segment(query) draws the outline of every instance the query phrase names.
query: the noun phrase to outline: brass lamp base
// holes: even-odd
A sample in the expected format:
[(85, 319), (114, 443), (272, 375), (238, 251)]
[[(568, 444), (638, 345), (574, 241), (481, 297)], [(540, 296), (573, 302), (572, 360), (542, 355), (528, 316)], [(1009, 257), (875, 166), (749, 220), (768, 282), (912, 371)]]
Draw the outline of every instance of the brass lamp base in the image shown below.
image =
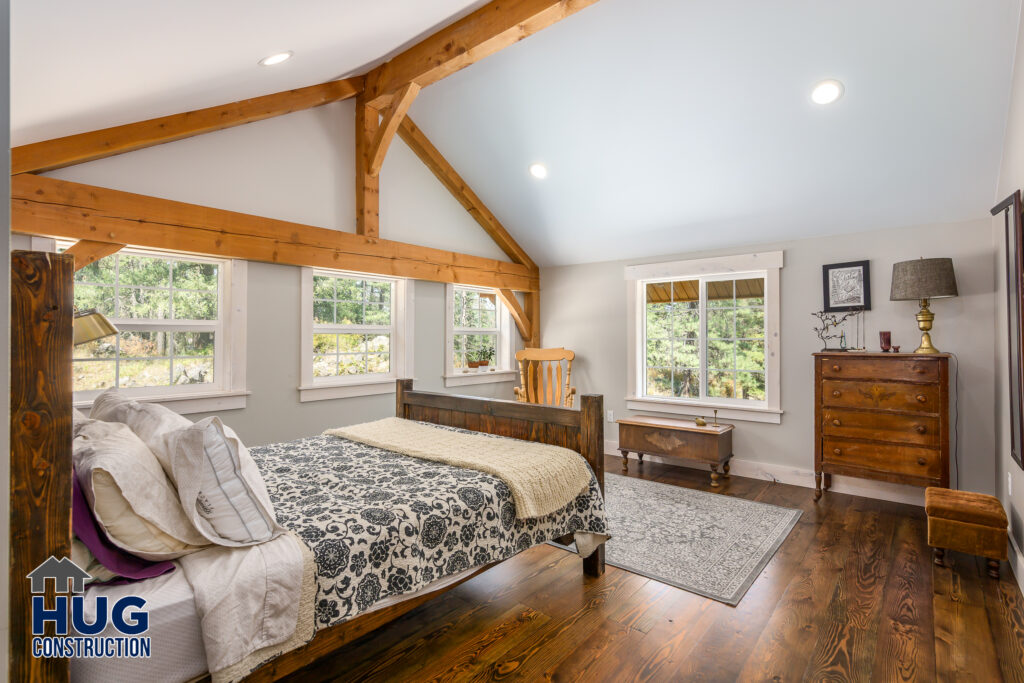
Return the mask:
[(932, 345), (930, 333), (935, 315), (929, 310), (929, 301), (926, 299), (921, 299), (921, 308), (916, 317), (919, 329), (922, 331), (921, 345), (913, 352), (917, 354), (937, 354), (941, 352)]

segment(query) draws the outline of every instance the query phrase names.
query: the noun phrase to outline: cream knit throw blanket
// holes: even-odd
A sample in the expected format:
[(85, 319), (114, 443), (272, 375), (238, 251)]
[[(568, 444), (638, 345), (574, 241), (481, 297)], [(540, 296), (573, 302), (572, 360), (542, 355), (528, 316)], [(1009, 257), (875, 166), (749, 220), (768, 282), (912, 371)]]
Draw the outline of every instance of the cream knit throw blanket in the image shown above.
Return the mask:
[(336, 436), (410, 456), (460, 467), (474, 469), (500, 478), (511, 490), (518, 518), (523, 519), (545, 516), (562, 509), (589, 486), (591, 473), (584, 458), (576, 452), (561, 447), (479, 434), (469, 434), (393, 417), (351, 426), (327, 430), (323, 434)]

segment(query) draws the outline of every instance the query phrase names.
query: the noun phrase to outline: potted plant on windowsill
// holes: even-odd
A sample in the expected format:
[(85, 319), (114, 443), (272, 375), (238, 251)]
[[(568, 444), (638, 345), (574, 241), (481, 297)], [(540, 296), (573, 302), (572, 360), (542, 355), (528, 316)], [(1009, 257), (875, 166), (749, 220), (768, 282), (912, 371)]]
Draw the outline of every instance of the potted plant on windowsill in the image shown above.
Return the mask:
[(476, 352), (467, 352), (466, 357), (466, 361), (467, 365), (470, 369), (477, 370), (480, 366), (479, 354)]
[(482, 368), (487, 368), (492, 360), (494, 360), (495, 354), (495, 347), (488, 347), (481, 350), (479, 356), (479, 366)]

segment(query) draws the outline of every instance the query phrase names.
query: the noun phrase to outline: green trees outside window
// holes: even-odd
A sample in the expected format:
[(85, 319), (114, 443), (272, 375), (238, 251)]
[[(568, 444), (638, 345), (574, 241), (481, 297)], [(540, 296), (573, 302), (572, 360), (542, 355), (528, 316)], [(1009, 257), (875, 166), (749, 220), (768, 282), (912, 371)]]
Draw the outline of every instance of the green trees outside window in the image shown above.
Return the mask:
[(765, 401), (765, 277), (747, 277), (733, 279), (694, 279), (646, 283), (645, 289), (644, 327), (646, 396), (695, 399), (736, 399), (754, 401)]
[(338, 276), (318, 273), (313, 276), (313, 312), (314, 324), (313, 347), (313, 374), (316, 378), (384, 374), (391, 373), (393, 298), (393, 282)]
[(117, 335), (74, 348), (73, 387), (76, 392), (102, 390), (107, 388), (160, 387), (214, 383), (218, 334), (221, 324), (219, 312), (222, 271), (221, 262), (193, 260), (122, 249), (79, 270), (75, 274), (74, 298), (76, 310), (96, 309), (108, 316), (121, 331)]

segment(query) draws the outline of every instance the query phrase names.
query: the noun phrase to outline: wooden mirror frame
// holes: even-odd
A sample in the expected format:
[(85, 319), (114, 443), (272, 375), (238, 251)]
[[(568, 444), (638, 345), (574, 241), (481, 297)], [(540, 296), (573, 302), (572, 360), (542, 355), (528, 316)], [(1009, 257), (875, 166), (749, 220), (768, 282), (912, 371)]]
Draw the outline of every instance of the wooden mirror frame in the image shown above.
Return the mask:
[(1024, 213), (1021, 191), (1017, 190), (1009, 197), (992, 209), (992, 216), (1004, 212), (1005, 231), (1007, 294), (1008, 364), (1010, 382), (1009, 401), (1011, 444), (1011, 457), (1024, 470), (1024, 382), (1024, 306)]

